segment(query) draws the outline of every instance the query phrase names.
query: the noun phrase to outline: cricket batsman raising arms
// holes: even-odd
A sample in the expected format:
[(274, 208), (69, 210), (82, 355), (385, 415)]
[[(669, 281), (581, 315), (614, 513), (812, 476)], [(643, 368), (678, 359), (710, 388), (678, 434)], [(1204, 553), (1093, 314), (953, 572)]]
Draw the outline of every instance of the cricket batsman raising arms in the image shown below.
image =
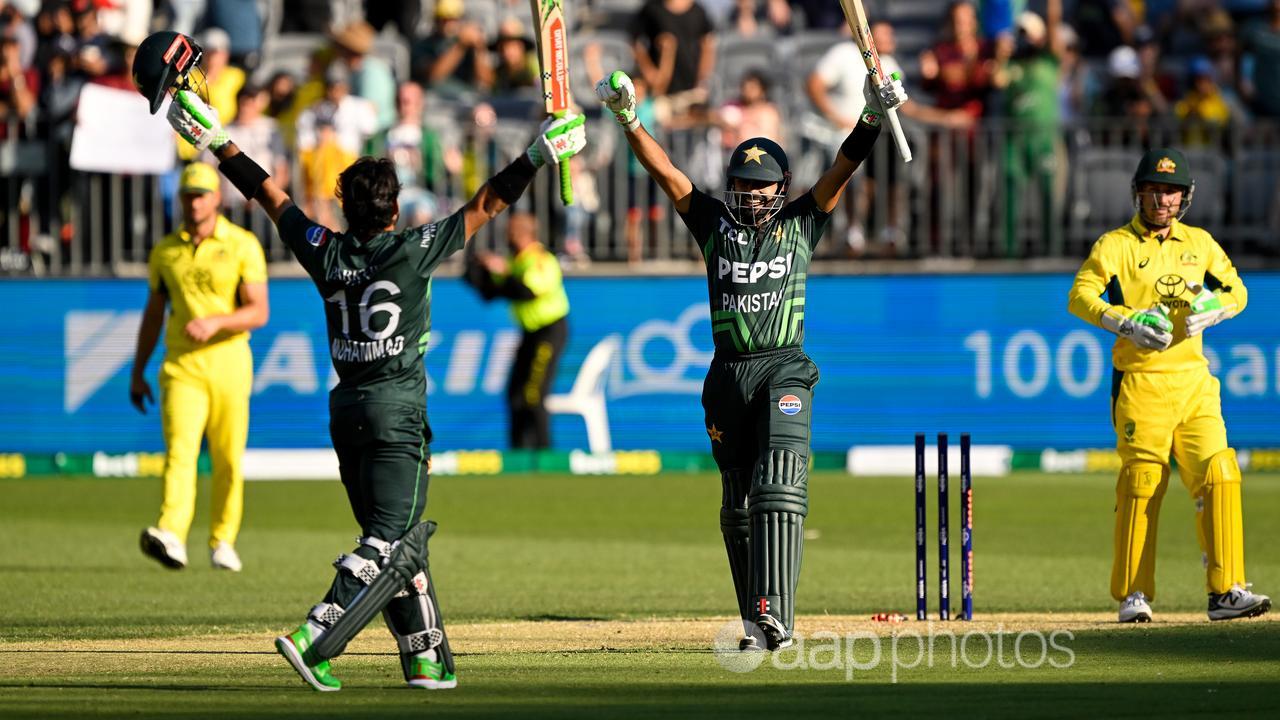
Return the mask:
[(1196, 504), (1198, 540), (1204, 557), (1210, 621), (1263, 615), (1271, 606), (1269, 597), (1250, 592), (1244, 573), (1240, 470), (1234, 449), (1229, 448), (1221, 408), (1219, 381), (1210, 374), (1203, 348), (1202, 332), (1244, 310), (1248, 293), (1232, 262), (1207, 231), (1180, 222), (1191, 203), (1195, 186), (1185, 158), (1178, 150), (1159, 148), (1148, 151), (1140, 160), (1131, 184), (1136, 213), (1126, 225), (1102, 235), (1079, 271), (1069, 295), (1069, 312), (1118, 335), (1113, 347), (1112, 416), (1122, 468), (1117, 482), (1111, 594), (1120, 605), (1119, 622), (1151, 622), (1150, 601), (1155, 598), (1155, 552), (1159, 507), (1169, 484), (1171, 451), (1177, 461), (1181, 478)]
[(743, 649), (758, 649), (762, 638), (770, 651), (791, 645), (807, 498), (811, 401), (819, 370), (802, 349), (806, 273), (814, 250), (851, 175), (873, 148), (885, 112), (906, 102), (906, 93), (897, 80), (876, 88), (868, 78), (866, 109), (827, 170), (809, 191), (787, 204), (791, 176), (785, 152), (772, 139), (754, 138), (741, 143), (730, 157), (724, 201), (697, 189), (647, 132), (636, 116), (634, 85), (624, 72), (616, 71), (595, 86), (599, 97), (614, 115), (639, 161), (671, 200), (700, 248), (706, 264), (715, 353), (702, 392), (706, 431), (722, 477), (723, 495), (720, 522), (744, 628)]

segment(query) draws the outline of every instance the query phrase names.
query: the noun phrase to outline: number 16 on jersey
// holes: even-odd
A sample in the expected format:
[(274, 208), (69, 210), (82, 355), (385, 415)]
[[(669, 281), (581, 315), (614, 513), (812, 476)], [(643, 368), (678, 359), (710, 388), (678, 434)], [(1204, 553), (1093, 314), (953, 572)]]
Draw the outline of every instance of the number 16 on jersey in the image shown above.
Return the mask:
[[(568, 73), (568, 56), (567, 27), (563, 10), (563, 0), (530, 0), (534, 24), (542, 88), (547, 114), (558, 118), (563, 116), (570, 110), (571, 102)], [(570, 162), (566, 160), (560, 163), (561, 199), (566, 206), (573, 203)]]

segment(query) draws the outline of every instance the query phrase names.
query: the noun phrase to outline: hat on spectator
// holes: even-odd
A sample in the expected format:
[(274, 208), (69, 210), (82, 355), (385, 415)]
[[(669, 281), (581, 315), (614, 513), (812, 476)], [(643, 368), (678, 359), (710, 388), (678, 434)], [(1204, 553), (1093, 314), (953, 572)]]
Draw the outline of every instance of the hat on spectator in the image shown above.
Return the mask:
[(229, 34), (221, 28), (217, 27), (210, 27), (201, 36), (201, 44), (206, 52), (216, 52), (220, 51), (229, 52), (231, 48), (231, 40)]
[(1136, 27), (1134, 31), (1134, 45), (1140, 47), (1155, 43), (1157, 39), (1154, 30), (1148, 25), (1144, 24)]
[(534, 47), (534, 41), (526, 34), (524, 25), (517, 17), (509, 16), (500, 23), (497, 36), (489, 48), (495, 52), (501, 44), (507, 41), (518, 41), (523, 44), (526, 52)]
[(1107, 66), (1109, 74), (1115, 78), (1137, 79), (1141, 73), (1141, 63), (1136, 51), (1132, 47), (1121, 45), (1112, 50), (1108, 58)]
[(463, 0), (436, 0), (434, 11), (434, 16), (438, 19), (457, 19), (462, 17), (464, 13), (464, 7)]
[(185, 167), (180, 175), (179, 193), (203, 193), (219, 191), (220, 187), (220, 180), (218, 172), (210, 165), (202, 162), (193, 162)]
[(1212, 62), (1207, 56), (1196, 56), (1189, 61), (1188, 68), (1188, 75), (1192, 80), (1202, 77), (1208, 77), (1211, 79), (1216, 79), (1216, 72)]
[(357, 20), (344, 26), (333, 28), (330, 33), (330, 39), (338, 46), (356, 55), (364, 55), (369, 53), (372, 49), (376, 33), (370, 24), (362, 20)]
[(1027, 37), (1031, 41), (1035, 43), (1042, 42), (1046, 36), (1047, 32), (1045, 21), (1036, 13), (1028, 10), (1021, 13), (1018, 18), (1017, 26)]

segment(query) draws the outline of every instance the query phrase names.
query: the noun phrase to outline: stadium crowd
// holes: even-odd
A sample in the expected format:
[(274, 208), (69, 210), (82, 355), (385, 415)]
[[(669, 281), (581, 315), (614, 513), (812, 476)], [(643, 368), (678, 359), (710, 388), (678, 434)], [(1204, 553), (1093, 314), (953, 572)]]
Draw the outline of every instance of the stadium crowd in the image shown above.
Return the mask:
[[(338, 172), (362, 153), (390, 156), (402, 173), (404, 220), (424, 222), (466, 199), (501, 160), (502, 123), (519, 119), (520, 143), (542, 104), (527, 0), (0, 0), (0, 144), (20, 139), (48, 144), (60, 160), (58, 187), (23, 192), (19, 171), (0, 178), (0, 197), (26, 252), (35, 238), (66, 243), (77, 229), (64, 212), (74, 173), (66, 166), (81, 88), (90, 83), (131, 91), (131, 53), (147, 34), (162, 27), (192, 34), (202, 43), (208, 96), (238, 143), (292, 188), (314, 218), (335, 225), (334, 187)], [(1017, 185), (1031, 179), (1043, 189), (1042, 235), (1060, 225), (1066, 128), (1108, 119), (1117, 144), (1141, 148), (1155, 123), (1177, 127), (1175, 141), (1186, 147), (1217, 148), (1228, 134), (1280, 117), (1280, 0), (867, 0), (886, 65), (902, 72), (913, 101), (903, 110), (914, 128), (939, 129), (963, 137), (978, 127), (1006, 127), (997, 177), (1014, 198)], [(586, 0), (570, 4), (576, 99), (591, 116), (599, 113), (588, 83), (616, 67), (631, 71), (643, 96), (640, 112), (645, 125), (686, 138), (694, 181), (718, 184), (719, 151), (755, 134), (773, 137), (789, 148), (812, 144), (829, 152), (857, 116), (862, 73), (838, 3), (826, 0)], [(644, 240), (643, 224), (663, 212), (644, 176), (608, 126), (591, 132), (592, 150), (574, 166), (580, 208), (564, 216), (564, 238), (552, 243), (562, 255), (576, 258), (644, 260), (657, 251)], [(890, 254), (902, 244), (907, 208), (894, 186), (878, 201), (867, 192), (852, 192), (838, 248), (847, 255)], [(616, 166), (626, 185), (625, 228), (614, 249), (583, 241), (584, 229), (612, 190), (604, 178)], [(992, 227), (1003, 227), (1008, 257), (1029, 254), (1014, 244), (1023, 220), (1012, 199)], [(880, 202), (874, 237), (865, 222)], [(931, 165), (924, 184), (937, 181), (938, 169)], [(194, 160), (175, 142), (181, 161)]]

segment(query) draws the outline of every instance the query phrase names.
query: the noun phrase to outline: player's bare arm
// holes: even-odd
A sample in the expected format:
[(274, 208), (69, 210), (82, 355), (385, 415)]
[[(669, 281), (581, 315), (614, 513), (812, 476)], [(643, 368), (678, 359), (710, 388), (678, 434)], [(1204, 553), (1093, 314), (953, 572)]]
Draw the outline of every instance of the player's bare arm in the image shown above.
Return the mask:
[(837, 153), (833, 162), (814, 185), (811, 191), (818, 207), (825, 212), (833, 212), (852, 174), (869, 154), (880, 132), (880, 124), (887, 111), (899, 108), (908, 98), (900, 80), (896, 79), (879, 86), (874, 85), (873, 75), (869, 74), (864, 89), (866, 104), (861, 117)]
[(627, 140), (640, 163), (673, 203), (679, 213), (688, 211), (694, 186), (690, 179), (674, 165), (665, 151), (641, 124), (635, 112), (636, 103), (634, 83), (625, 72), (616, 71), (596, 84), (597, 95), (624, 129)]
[(135, 356), (132, 369), (129, 394), (131, 402), (137, 410), (145, 415), (147, 403), (154, 404), (155, 400), (151, 388), (144, 375), (145, 369), (157, 345), (164, 323), (167, 298), (164, 292), (153, 289), (149, 294), (143, 312), (136, 343)]

